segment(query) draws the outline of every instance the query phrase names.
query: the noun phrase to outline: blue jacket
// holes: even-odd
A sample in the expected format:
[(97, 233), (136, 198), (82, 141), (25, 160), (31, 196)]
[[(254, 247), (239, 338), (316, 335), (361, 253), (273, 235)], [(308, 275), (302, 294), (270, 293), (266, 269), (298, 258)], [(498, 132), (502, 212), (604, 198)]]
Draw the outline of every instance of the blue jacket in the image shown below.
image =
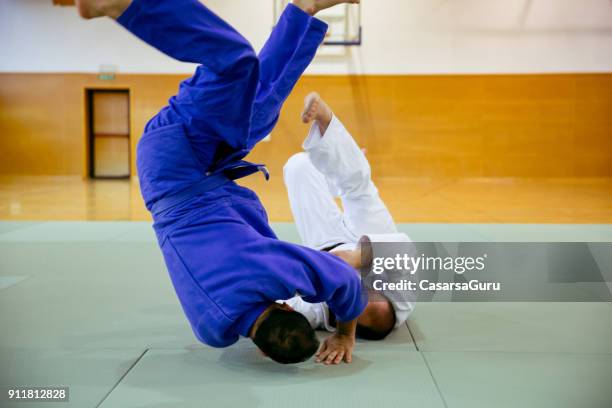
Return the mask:
[[(350, 321), (360, 315), (367, 302), (361, 290), (360, 279), (353, 268), (335, 256), (278, 240), (269, 225), (265, 210), (254, 192), (231, 182), (219, 188), (196, 196), (165, 213), (154, 217), (154, 225), (170, 276), (185, 313), (197, 338), (212, 347), (226, 347), (236, 342), (240, 336), (248, 336), (251, 327), (263, 310), (278, 299), (288, 299), (298, 294), (311, 303), (326, 302), (340, 321)], [(145, 134), (138, 145), (138, 166), (142, 191), (148, 208), (163, 194), (186, 187), (204, 177), (205, 173), (189, 145), (182, 126), (172, 125)]]

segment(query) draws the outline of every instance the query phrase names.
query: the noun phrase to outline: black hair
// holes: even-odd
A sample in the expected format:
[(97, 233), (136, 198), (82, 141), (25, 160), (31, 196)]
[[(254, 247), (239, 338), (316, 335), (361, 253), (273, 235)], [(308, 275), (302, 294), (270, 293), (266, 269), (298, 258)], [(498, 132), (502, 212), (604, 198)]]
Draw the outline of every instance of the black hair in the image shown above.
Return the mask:
[(393, 326), (387, 330), (379, 330), (358, 324), (357, 323), (356, 333), (356, 337), (366, 340), (377, 341), (385, 339), (393, 330)]
[(277, 362), (283, 364), (293, 364), (303, 362), (310, 358), (315, 354), (319, 347), (319, 342), (313, 329), (306, 318), (298, 312), (279, 309), (274, 309), (269, 314), (261, 323), (257, 329), (253, 341), (268, 357)]
[(370, 327), (362, 325), (358, 323), (356, 329), (356, 337), (366, 340), (377, 341), (385, 339), (390, 333), (394, 330), (396, 322), (396, 317), (394, 312), (393, 314), (393, 324), (388, 327)]

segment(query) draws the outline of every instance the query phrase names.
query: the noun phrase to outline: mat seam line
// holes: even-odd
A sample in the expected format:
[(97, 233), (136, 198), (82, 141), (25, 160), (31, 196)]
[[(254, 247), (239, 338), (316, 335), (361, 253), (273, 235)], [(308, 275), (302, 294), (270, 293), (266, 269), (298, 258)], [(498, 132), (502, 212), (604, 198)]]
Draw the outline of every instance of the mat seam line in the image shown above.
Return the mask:
[(446, 400), (435, 377), (434, 376), (433, 372), (423, 352), (418, 352), (420, 353), (425, 364), (427, 368), (431, 378), (433, 382), (445, 408), (449, 408)]
[(118, 386), (123, 380), (140, 361), (144, 356), (150, 349), (146, 348), (139, 356), (131, 365), (115, 384), (113, 386), (104, 396), (100, 402), (96, 405), (96, 408), (99, 408), (110, 395)]
[(411, 338), (416, 349), (416, 350), (420, 352), (422, 350), (420, 350), (415, 338), (412, 332), (411, 331), (408, 321), (407, 320), (405, 324), (411, 337)]

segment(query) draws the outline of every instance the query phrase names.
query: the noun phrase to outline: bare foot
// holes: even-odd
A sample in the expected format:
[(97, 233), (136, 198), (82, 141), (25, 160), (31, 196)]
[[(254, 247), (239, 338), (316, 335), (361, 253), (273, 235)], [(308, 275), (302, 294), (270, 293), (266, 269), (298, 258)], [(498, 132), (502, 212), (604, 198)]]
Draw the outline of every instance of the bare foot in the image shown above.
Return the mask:
[(305, 123), (309, 123), (313, 121), (317, 122), (321, 131), (324, 135), (333, 117), (333, 112), (320, 96), (317, 92), (311, 92), (305, 99), (305, 107), (302, 116), (302, 121)]
[(91, 19), (99, 17), (107, 16), (115, 19), (119, 17), (131, 3), (131, 0), (76, 0), (76, 3), (80, 16), (86, 19)]
[(339, 4), (356, 4), (360, 3), (360, 0), (293, 0), (293, 4), (312, 16), (316, 14), (321, 11)]

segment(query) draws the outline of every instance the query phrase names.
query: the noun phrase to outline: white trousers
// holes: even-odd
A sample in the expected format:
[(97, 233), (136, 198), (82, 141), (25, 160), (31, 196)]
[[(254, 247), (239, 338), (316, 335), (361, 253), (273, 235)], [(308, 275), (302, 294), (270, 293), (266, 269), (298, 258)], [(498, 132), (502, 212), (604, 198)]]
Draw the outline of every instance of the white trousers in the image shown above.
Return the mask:
[[(321, 135), (318, 125), (314, 123), (303, 145), (305, 151), (292, 156), (284, 167), (284, 178), (292, 211), (298, 231), (304, 245), (317, 249), (323, 249), (341, 243), (357, 243), (360, 237), (367, 234), (397, 234), (397, 229), (387, 208), (381, 199), (377, 189), (371, 179), (371, 170), (367, 158), (338, 118), (334, 116), (325, 134)], [(335, 197), (340, 197), (344, 211), (336, 204)]]
[[(319, 250), (342, 244), (345, 249), (354, 249), (362, 235), (391, 235), (399, 241), (408, 240), (406, 236), (397, 238), (398, 231), (391, 215), (379, 195), (378, 191), (371, 178), (371, 168), (365, 155), (341, 122), (334, 116), (325, 134), (321, 135), (317, 122), (313, 124), (303, 146), (305, 151), (292, 156), (284, 166), (284, 179), (288, 194), (291, 208), (298, 231), (304, 245)], [(334, 330), (328, 323), (328, 310), (325, 304), (312, 304), (305, 302), (299, 297), (284, 301), (306, 317), (314, 328)], [(398, 327), (404, 323), (414, 306), (394, 305)], [(342, 205), (341, 209), (335, 201), (336, 197), (340, 198)]]

